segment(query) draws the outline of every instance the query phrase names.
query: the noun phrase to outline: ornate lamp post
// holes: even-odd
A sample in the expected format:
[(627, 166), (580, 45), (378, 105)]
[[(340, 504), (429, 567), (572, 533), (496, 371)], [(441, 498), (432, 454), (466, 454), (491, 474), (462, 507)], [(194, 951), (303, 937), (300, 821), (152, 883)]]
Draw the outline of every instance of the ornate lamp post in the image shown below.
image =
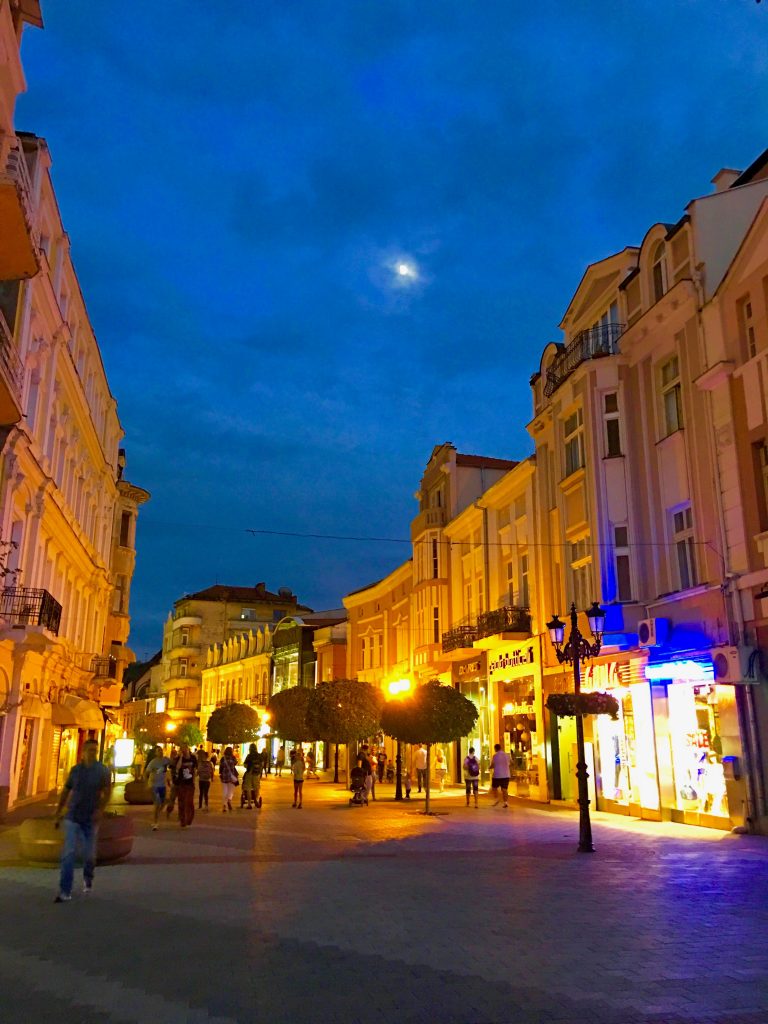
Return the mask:
[[(402, 748), (401, 739), (396, 739), (396, 781), (394, 801), (403, 801), (402, 784)], [(388, 689), (390, 698), (402, 698), (406, 697), (410, 694), (413, 685), (411, 679), (401, 679), (390, 682)]]
[[(595, 601), (586, 612), (593, 638), (591, 643), (582, 634), (578, 625), (578, 615), (575, 604), (571, 605), (570, 617), (571, 629), (567, 642), (565, 642), (565, 625), (556, 614), (547, 626), (559, 663), (573, 664), (574, 691), (578, 695), (581, 691), (581, 663), (600, 654), (606, 613)], [(585, 754), (583, 723), (583, 715), (576, 713), (578, 803), (580, 810), (578, 852), (594, 852), (589, 811), (588, 776)]]

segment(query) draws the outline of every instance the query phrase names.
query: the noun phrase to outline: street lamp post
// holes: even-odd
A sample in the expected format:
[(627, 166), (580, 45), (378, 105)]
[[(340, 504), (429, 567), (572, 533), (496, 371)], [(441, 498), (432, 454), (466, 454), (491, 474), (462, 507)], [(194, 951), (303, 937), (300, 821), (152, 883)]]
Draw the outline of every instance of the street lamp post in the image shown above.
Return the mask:
[[(593, 638), (593, 643), (583, 636), (578, 625), (578, 615), (575, 604), (571, 605), (570, 617), (571, 631), (565, 643), (565, 625), (556, 614), (547, 626), (559, 663), (573, 664), (574, 691), (578, 695), (581, 691), (581, 663), (598, 655), (601, 649), (605, 617), (605, 611), (594, 601), (592, 605), (586, 612)], [(594, 852), (589, 809), (588, 780), (582, 715), (576, 713), (578, 803), (580, 811), (578, 853)]]

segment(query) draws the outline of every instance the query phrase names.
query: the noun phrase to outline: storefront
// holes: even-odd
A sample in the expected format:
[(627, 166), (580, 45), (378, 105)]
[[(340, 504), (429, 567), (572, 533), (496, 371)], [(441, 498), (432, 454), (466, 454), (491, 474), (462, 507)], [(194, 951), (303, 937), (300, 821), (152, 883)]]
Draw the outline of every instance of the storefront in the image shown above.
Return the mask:
[(480, 764), (480, 785), (490, 785), (490, 763), (494, 741), (491, 729), (491, 702), (489, 698), (486, 665), (486, 652), (478, 650), (470, 660), (452, 664), (452, 683), (464, 696), (473, 701), (478, 711), (478, 717), (472, 733), (458, 742), (457, 764), (448, 766), (449, 772), (448, 778), (458, 782), (462, 776), (462, 767), (469, 748), (473, 747)]
[(520, 642), (506, 642), (488, 651), (488, 690), (492, 697), (490, 708), (494, 725), (494, 734), (491, 744), (500, 743), (510, 755), (511, 767), (510, 794), (537, 799), (547, 799), (541, 677), (541, 653), (540, 638), (536, 637)]
[(643, 675), (644, 657), (621, 662), (615, 660), (589, 663), (583, 670), (582, 687), (583, 692), (598, 690), (613, 695), (619, 703), (618, 720), (606, 715), (596, 716), (587, 723), (587, 730), (591, 726), (595, 780), (596, 808), (657, 821), (661, 815), (651, 690)]
[(650, 685), (656, 729), (656, 752), (659, 769), (662, 816), (669, 820), (726, 829), (745, 823), (747, 795), (743, 771), (743, 750), (736, 696), (737, 684), (716, 684), (711, 656), (707, 653), (661, 662), (651, 662), (645, 666), (645, 675)]

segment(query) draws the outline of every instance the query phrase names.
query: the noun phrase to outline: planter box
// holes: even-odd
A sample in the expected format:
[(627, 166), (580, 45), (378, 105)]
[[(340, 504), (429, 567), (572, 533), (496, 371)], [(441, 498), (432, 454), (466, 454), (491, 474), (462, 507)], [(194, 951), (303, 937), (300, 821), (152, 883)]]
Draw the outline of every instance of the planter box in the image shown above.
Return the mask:
[[(19, 836), (21, 854), (24, 859), (41, 863), (58, 863), (61, 857), (64, 833), (62, 829), (54, 828), (54, 818), (36, 818), (25, 820), (20, 827)], [(102, 818), (98, 831), (96, 863), (101, 864), (113, 863), (126, 857), (131, 853), (135, 833), (134, 821), (125, 815), (109, 814)]]
[(153, 796), (151, 788), (142, 780), (134, 780), (125, 784), (124, 791), (124, 798), (127, 803), (132, 804), (153, 804)]

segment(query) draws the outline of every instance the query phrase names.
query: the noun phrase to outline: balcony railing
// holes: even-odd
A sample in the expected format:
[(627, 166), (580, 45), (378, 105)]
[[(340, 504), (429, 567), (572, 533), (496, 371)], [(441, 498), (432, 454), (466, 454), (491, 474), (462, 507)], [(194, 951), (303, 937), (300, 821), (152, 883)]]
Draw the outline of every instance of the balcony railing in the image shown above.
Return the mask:
[(531, 617), (528, 609), (511, 606), (503, 606), (503, 607), (478, 615), (477, 628), (477, 639), (507, 632), (531, 634)]
[(90, 670), (97, 679), (115, 679), (117, 674), (117, 662), (115, 658), (108, 656), (94, 656), (91, 661)]
[(558, 354), (547, 370), (544, 391), (545, 397), (550, 397), (579, 365), (586, 360), (616, 354), (618, 350), (618, 341), (625, 329), (625, 324), (607, 324), (581, 331), (573, 341)]
[(442, 634), (442, 651), (444, 654), (457, 649), (466, 648), (472, 648), (474, 642), (478, 637), (478, 632), (477, 625), (473, 623), (465, 623), (463, 624), (458, 624)]
[(15, 398), (20, 401), (23, 379), (23, 367), (16, 348), (11, 331), (1, 310), (0, 313), (0, 363), (7, 379), (14, 391)]
[(58, 635), (61, 620), (62, 606), (47, 590), (21, 587), (11, 587), (3, 590), (0, 596), (0, 617), (6, 619), (14, 626), (41, 626)]

